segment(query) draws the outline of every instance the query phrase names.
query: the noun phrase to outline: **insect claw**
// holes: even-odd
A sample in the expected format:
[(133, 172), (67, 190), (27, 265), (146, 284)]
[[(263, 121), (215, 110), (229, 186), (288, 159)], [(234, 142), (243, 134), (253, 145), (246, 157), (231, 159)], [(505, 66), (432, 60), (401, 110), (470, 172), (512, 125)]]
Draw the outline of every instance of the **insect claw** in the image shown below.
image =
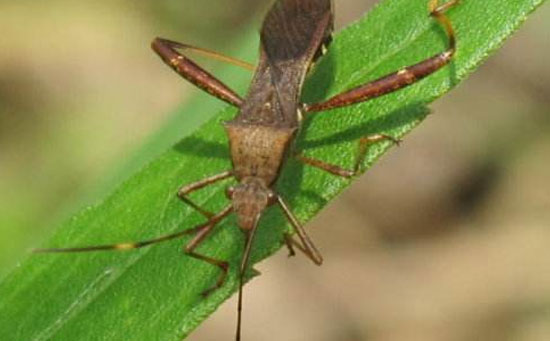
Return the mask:
[(384, 137), (392, 142), (397, 146), (400, 146), (403, 141), (402, 139), (394, 137), (390, 135), (383, 135)]
[(288, 254), (287, 257), (292, 257), (296, 255), (294, 248), (292, 244), (292, 237), (287, 233), (285, 233), (284, 237), (284, 241), (286, 245), (288, 250)]

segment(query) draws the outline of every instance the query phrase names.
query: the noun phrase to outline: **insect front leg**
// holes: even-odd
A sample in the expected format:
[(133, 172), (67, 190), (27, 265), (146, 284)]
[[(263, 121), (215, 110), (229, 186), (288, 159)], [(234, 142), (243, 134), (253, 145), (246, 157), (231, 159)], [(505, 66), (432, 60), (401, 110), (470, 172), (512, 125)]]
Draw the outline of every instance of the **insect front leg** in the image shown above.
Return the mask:
[(200, 254), (194, 251), (205, 239), (213, 230), (216, 225), (225, 217), (232, 212), (232, 206), (230, 205), (213, 217), (206, 223), (196, 228), (197, 232), (193, 239), (185, 246), (184, 251), (189, 256), (216, 266), (222, 271), (216, 282), (216, 284), (202, 292), (202, 296), (206, 297), (223, 285), (226, 279), (229, 267), (229, 263), (228, 262)]
[(316, 159), (297, 154), (296, 158), (300, 161), (306, 164), (320, 169), (340, 177), (350, 178), (356, 175), (359, 171), (360, 167), (363, 163), (369, 146), (374, 143), (388, 140), (396, 144), (398, 144), (402, 141), (391, 136), (382, 134), (375, 134), (363, 137), (359, 141), (358, 152), (352, 169), (346, 169), (340, 166), (332, 164)]
[(202, 214), (208, 219), (211, 219), (214, 215), (214, 214), (204, 209), (189, 199), (187, 195), (197, 190), (219, 181), (229, 178), (233, 175), (233, 171), (227, 171), (222, 173), (211, 176), (190, 184), (185, 185), (180, 188), (177, 195), (180, 199), (193, 208)]

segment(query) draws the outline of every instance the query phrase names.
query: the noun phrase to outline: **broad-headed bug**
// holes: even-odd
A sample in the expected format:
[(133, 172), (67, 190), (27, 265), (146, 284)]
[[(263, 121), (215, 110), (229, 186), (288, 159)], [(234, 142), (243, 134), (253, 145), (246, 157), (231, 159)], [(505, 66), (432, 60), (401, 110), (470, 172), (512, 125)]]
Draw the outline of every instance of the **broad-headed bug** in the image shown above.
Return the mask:
[[(229, 142), (233, 169), (203, 179), (181, 187), (178, 193), (179, 198), (205, 216), (207, 222), (193, 228), (154, 239), (138, 242), (77, 248), (61, 248), (36, 250), (40, 252), (79, 252), (109, 250), (124, 250), (138, 248), (190, 234), (194, 235), (184, 249), (187, 255), (219, 267), (221, 272), (216, 284), (204, 291), (205, 296), (224, 284), (229, 268), (228, 262), (195, 252), (196, 247), (202, 243), (220, 221), (232, 213), (236, 214), (239, 227), (245, 235), (246, 239), (239, 271), (240, 284), (239, 289), (237, 330), (236, 339), (240, 341), (243, 277), (248, 265), (251, 247), (262, 213), (271, 205), (278, 205), (296, 232), (299, 242), (289, 234), (283, 236), (291, 255), (296, 247), (318, 265), (322, 264), (322, 257), (285, 201), (275, 189), (279, 174), (288, 157), (295, 157), (304, 163), (342, 177), (354, 177), (362, 163), (369, 144), (384, 140), (400, 142), (391, 136), (380, 134), (360, 138), (358, 152), (354, 167), (350, 170), (296, 153), (292, 153), (292, 144), (299, 131), (303, 115), (324, 111), (368, 100), (401, 89), (438, 70), (450, 62), (455, 51), (455, 41), (453, 29), (444, 11), (456, 4), (458, 0), (452, 0), (441, 5), (438, 0), (429, 0), (429, 13), (444, 27), (450, 43), (446, 50), (418, 63), (357, 87), (318, 103), (300, 103), (301, 88), (308, 71), (317, 58), (321, 56), (330, 43), (333, 26), (333, 8), (331, 0), (277, 0), (269, 11), (263, 23), (260, 38), (260, 60), (256, 66), (207, 50), (156, 37), (152, 44), (153, 50), (181, 76), (210, 94), (238, 108), (239, 112), (235, 118), (224, 123)], [(244, 99), (219, 80), (182, 54), (179, 50), (192, 50), (217, 59), (255, 70), (251, 85)], [(228, 188), (226, 194), (231, 203), (215, 215), (189, 200), (188, 194), (211, 184), (234, 176), (238, 183)]]

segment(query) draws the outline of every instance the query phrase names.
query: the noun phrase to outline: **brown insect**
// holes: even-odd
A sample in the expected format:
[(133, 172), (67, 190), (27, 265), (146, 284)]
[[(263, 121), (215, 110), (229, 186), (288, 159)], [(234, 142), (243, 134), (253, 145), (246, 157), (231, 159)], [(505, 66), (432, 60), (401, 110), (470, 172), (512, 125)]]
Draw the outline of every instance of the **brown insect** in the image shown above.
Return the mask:
[[(240, 341), (243, 277), (248, 265), (251, 247), (261, 214), (270, 206), (278, 204), (294, 229), (300, 241), (295, 240), (290, 234), (284, 234), (284, 240), (292, 256), (296, 247), (316, 264), (322, 264), (322, 257), (284, 200), (275, 190), (277, 178), (288, 157), (295, 157), (304, 163), (338, 176), (349, 178), (355, 176), (363, 162), (369, 144), (385, 140), (399, 143), (398, 139), (382, 134), (361, 137), (354, 167), (350, 170), (292, 152), (292, 144), (299, 130), (303, 115), (345, 106), (364, 101), (401, 89), (434, 72), (450, 62), (455, 51), (455, 40), (452, 26), (443, 12), (459, 1), (453, 0), (440, 5), (438, 0), (429, 0), (429, 13), (442, 24), (448, 36), (450, 46), (444, 51), (416, 64), (347, 91), (319, 103), (305, 104), (299, 102), (302, 85), (311, 65), (324, 51), (330, 42), (333, 28), (333, 9), (331, 0), (277, 0), (268, 13), (261, 28), (260, 59), (256, 67), (244, 62), (207, 50), (156, 37), (152, 44), (153, 50), (181, 76), (210, 94), (240, 109), (239, 113), (233, 120), (223, 123), (229, 140), (233, 169), (181, 187), (178, 193), (179, 198), (206, 217), (207, 222), (193, 228), (154, 239), (140, 242), (75, 248), (42, 249), (37, 252), (79, 252), (109, 250), (124, 250), (138, 248), (190, 234), (195, 235), (184, 248), (187, 255), (219, 267), (221, 272), (216, 284), (203, 292), (204, 297), (223, 285), (228, 274), (229, 264), (225, 261), (206, 256), (195, 251), (220, 221), (233, 212), (237, 215), (238, 225), (245, 235), (246, 240), (239, 272), (240, 280), (236, 339)], [(253, 70), (255, 74), (247, 95), (244, 99), (220, 81), (178, 51), (188, 49)], [(189, 200), (187, 195), (206, 186), (233, 176), (239, 183), (226, 189), (226, 195), (232, 202), (215, 215)]]

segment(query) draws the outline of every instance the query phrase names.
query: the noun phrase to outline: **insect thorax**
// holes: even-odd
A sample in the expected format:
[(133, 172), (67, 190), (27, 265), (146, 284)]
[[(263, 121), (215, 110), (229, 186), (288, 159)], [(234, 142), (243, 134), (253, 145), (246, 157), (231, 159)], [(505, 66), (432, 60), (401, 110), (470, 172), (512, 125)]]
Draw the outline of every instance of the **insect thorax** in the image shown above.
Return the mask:
[(246, 177), (257, 177), (265, 181), (265, 186), (270, 186), (276, 180), (279, 170), (284, 162), (289, 147), (297, 129), (294, 128), (247, 124), (236, 121), (230, 121), (225, 123), (225, 128), (229, 138), (230, 150), (236, 179), (240, 180)]

